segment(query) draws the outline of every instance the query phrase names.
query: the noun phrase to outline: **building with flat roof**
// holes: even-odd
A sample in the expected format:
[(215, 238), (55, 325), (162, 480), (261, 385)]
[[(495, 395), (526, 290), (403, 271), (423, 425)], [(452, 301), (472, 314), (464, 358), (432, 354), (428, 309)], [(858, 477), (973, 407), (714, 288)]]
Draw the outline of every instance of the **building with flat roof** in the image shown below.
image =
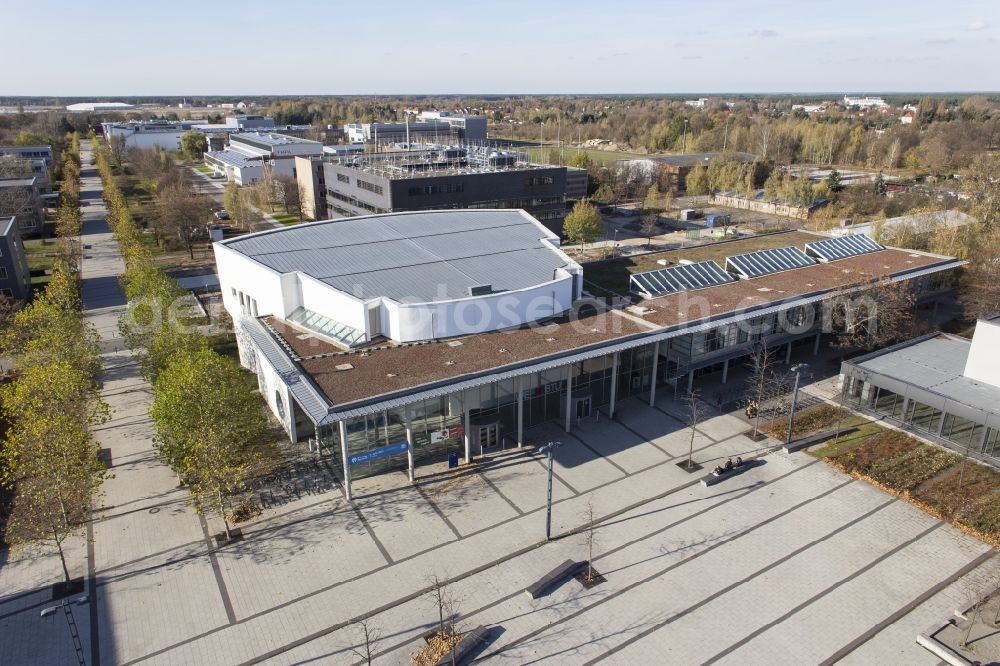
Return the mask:
[[(817, 353), (824, 330), (824, 304), (832, 296), (873, 283), (907, 281), (924, 303), (943, 296), (960, 261), (948, 257), (876, 246), (857, 248), (822, 235), (791, 232), (659, 253), (632, 276), (637, 284), (629, 308), (613, 308), (585, 294), (584, 270), (560, 251), (557, 237), (523, 212), (506, 210), (450, 210), (372, 216), (295, 226), (226, 240), (215, 245), (224, 305), (236, 324), (242, 364), (256, 372), (261, 392), (291, 437), (334, 459), (350, 495), (351, 479), (400, 468), (414, 474), (424, 465), (457, 452), (467, 461), (503, 446), (523, 444), (525, 428), (555, 420), (569, 432), (601, 407), (613, 416), (616, 402), (634, 395), (653, 402), (658, 388), (689, 392), (702, 374), (723, 377), (761, 345), (780, 350), (787, 363), (797, 354)], [(609, 275), (606, 270), (590, 277), (598, 283)]]
[(28, 301), (31, 297), (30, 274), (25, 251), (21, 238), (20, 231), (15, 217), (0, 218), (0, 295), (19, 301)]
[(487, 137), (486, 116), (454, 115), (447, 112), (422, 112), (414, 122), (351, 123), (344, 126), (344, 133), (350, 143), (367, 143), (379, 146), (398, 143), (456, 143), (485, 144)]
[(205, 164), (213, 169), (216, 174), (225, 175), (227, 179), (241, 185), (248, 185), (262, 178), (265, 170), (270, 170), (274, 176), (296, 179), (295, 157), (321, 156), (324, 148), (320, 142), (272, 132), (254, 131), (229, 134), (229, 146), (221, 151), (208, 151), (204, 157)]
[(147, 121), (108, 122), (101, 123), (105, 139), (110, 142), (114, 137), (121, 137), (127, 146), (145, 149), (156, 147), (170, 151), (179, 150), (181, 145), (180, 141), (183, 134), (195, 128), (195, 123), (188, 121), (177, 121), (155, 120)]
[(52, 188), (49, 171), (55, 162), (51, 146), (45, 145), (39, 146), (0, 146), (0, 160), (7, 158), (22, 160), (30, 167), (31, 175), (35, 177), (37, 186), (40, 194), (51, 194)]
[(67, 111), (82, 112), (113, 111), (133, 110), (135, 106), (131, 104), (118, 102), (83, 102), (66, 105)]
[(12, 215), (16, 218), (20, 236), (25, 236), (39, 234), (43, 231), (44, 217), (44, 210), (37, 178), (33, 176), (26, 177), (0, 178), (0, 216), (6, 218)]
[(407, 211), (455, 208), (511, 208), (524, 209), (559, 234), (566, 211), (567, 167), (529, 163), (526, 153), (506, 152), (480, 146), (421, 146), (420, 150), (332, 158), (323, 164), (327, 215), (339, 217)]
[(866, 96), (854, 96), (844, 95), (842, 102), (845, 107), (852, 108), (866, 109), (875, 108), (883, 108), (889, 106), (882, 97)]
[(994, 315), (977, 321), (972, 339), (936, 332), (844, 362), (841, 369), (844, 380), (843, 388), (846, 404), (869, 413), (963, 453), (1000, 467), (1000, 356), (996, 351), (1000, 345), (1000, 315)]

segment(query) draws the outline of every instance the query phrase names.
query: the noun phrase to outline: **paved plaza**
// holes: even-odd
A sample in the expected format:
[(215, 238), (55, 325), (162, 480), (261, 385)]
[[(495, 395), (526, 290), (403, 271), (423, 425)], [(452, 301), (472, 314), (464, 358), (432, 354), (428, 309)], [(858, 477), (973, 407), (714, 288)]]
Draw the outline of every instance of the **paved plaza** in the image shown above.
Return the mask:
[[(39, 611), (51, 604), (48, 585), (59, 578), (58, 559), (0, 555), (0, 664), (359, 664), (360, 618), (378, 630), (377, 663), (406, 664), (423, 643), (421, 636), (435, 625), (438, 611), (426, 595), (433, 575), (450, 580), (460, 627), (492, 626), (491, 641), (477, 657), (487, 663), (732, 664), (938, 664), (938, 660), (915, 643), (916, 635), (969, 602), (970, 581), (985, 580), (998, 565), (990, 548), (907, 504), (804, 454), (762, 454), (762, 465), (708, 489), (676, 465), (688, 455), (692, 432), (684, 423), (684, 406), (661, 394), (653, 407), (636, 398), (620, 402), (614, 420), (600, 412), (568, 435), (554, 423), (529, 432), (532, 445), (556, 440), (553, 489), (553, 542), (544, 541), (546, 464), (534, 446), (508, 450), (456, 472), (425, 468), (415, 487), (401, 473), (357, 481), (353, 503), (336, 484), (283, 495), (243, 528), (244, 540), (216, 550), (208, 536), (221, 528), (214, 518), (202, 519), (189, 506), (187, 493), (154, 454), (147, 411), (151, 392), (118, 339), (116, 319), (124, 303), (115, 278), (123, 267), (103, 220), (96, 172), (85, 166), (84, 279), (88, 317), (104, 337), (104, 393), (114, 416), (96, 435), (111, 452), (113, 476), (87, 534), (69, 547), (75, 574), (87, 577), (87, 601), (42, 618)], [(713, 412), (697, 427), (692, 456), (708, 471), (728, 457), (761, 455), (737, 415)], [(596, 518), (594, 565), (607, 581), (588, 590), (572, 579), (536, 601), (524, 595), (523, 589), (565, 559), (586, 560), (585, 534), (577, 532), (591, 511)]]

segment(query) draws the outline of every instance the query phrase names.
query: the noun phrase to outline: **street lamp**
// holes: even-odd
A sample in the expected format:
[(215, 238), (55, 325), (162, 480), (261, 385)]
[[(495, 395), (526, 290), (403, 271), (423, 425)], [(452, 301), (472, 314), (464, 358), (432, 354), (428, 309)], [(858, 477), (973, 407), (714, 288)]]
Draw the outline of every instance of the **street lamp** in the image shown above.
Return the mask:
[(801, 363), (793, 367), (789, 370), (795, 374), (795, 378), (787, 432), (786, 435), (786, 447), (791, 445), (793, 421), (797, 400), (797, 396), (801, 372), (807, 368), (809, 364)]
[(547, 455), (547, 489), (546, 512), (546, 523), (545, 527), (546, 541), (551, 539), (552, 490), (553, 480), (553, 449), (561, 445), (561, 441), (549, 442), (545, 445), (539, 448), (539, 451), (544, 451)]
[(687, 118), (685, 118), (684, 121), (683, 135), (682, 154), (686, 154), (686, 138), (688, 123), (689, 122)]

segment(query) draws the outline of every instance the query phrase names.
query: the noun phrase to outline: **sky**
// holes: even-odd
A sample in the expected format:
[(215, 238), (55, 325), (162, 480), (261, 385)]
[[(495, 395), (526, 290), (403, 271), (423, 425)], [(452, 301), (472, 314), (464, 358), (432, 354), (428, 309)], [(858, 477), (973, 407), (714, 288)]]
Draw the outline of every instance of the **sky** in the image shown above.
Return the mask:
[(109, 97), (150, 95), (666, 93), (867, 92), (963, 92), (1000, 90), (1000, 0), (840, 0), (836, 2), (769, 0), (660, 0), (475, 0), (436, 2), (301, 0), (227, 2), (80, 0), (0, 0), (5, 55), (24, 53), (24, 58), (0, 61), (0, 95)]

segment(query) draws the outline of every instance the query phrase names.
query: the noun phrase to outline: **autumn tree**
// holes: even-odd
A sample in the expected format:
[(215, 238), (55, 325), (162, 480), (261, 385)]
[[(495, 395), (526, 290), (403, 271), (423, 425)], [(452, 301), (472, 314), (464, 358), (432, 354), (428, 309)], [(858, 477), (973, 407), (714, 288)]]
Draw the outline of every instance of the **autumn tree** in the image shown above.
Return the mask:
[(658, 216), (654, 213), (648, 213), (642, 218), (641, 227), (641, 232), (647, 236), (647, 249), (651, 244), (651, 239), (657, 230)]
[(235, 361), (206, 348), (196, 352), (183, 354), (173, 360), (158, 376), (154, 385), (154, 398), (150, 413), (156, 428), (154, 444), (163, 458), (189, 486), (196, 509), (201, 513), (214, 513), (222, 519), (227, 540), (231, 538), (229, 499), (244, 490), (255, 463), (256, 449), (266, 435), (267, 427), (252, 377), (240, 369)]
[(195, 239), (204, 229), (210, 215), (211, 203), (207, 197), (195, 192), (187, 182), (182, 181), (168, 185), (160, 191), (157, 199), (160, 227), (178, 238), (189, 252), (190, 257), (194, 259), (193, 244)]
[(984, 153), (975, 159), (962, 175), (963, 190), (969, 195), (973, 203), (973, 212), (978, 218), (984, 229), (991, 230), (1000, 225), (1000, 175), (1000, 154), (994, 153)]
[(208, 142), (206, 136), (203, 132), (194, 130), (185, 133), (181, 136), (180, 143), (181, 149), (186, 158), (192, 160), (200, 160), (208, 149)]
[(593, 200), (601, 203), (610, 204), (616, 202), (616, 196), (611, 186), (606, 183), (602, 183), (597, 189), (592, 196)]
[(703, 195), (708, 194), (710, 189), (707, 169), (703, 166), (697, 166), (689, 171), (685, 179), (686, 192), (690, 195)]
[(603, 235), (604, 231), (602, 219), (596, 208), (587, 200), (582, 200), (575, 204), (572, 210), (566, 217), (564, 221), (564, 234), (572, 244), (585, 244), (594, 242)]
[(115, 163), (119, 168), (122, 166), (128, 147), (126, 140), (123, 136), (115, 135), (108, 140), (108, 146), (110, 154)]

